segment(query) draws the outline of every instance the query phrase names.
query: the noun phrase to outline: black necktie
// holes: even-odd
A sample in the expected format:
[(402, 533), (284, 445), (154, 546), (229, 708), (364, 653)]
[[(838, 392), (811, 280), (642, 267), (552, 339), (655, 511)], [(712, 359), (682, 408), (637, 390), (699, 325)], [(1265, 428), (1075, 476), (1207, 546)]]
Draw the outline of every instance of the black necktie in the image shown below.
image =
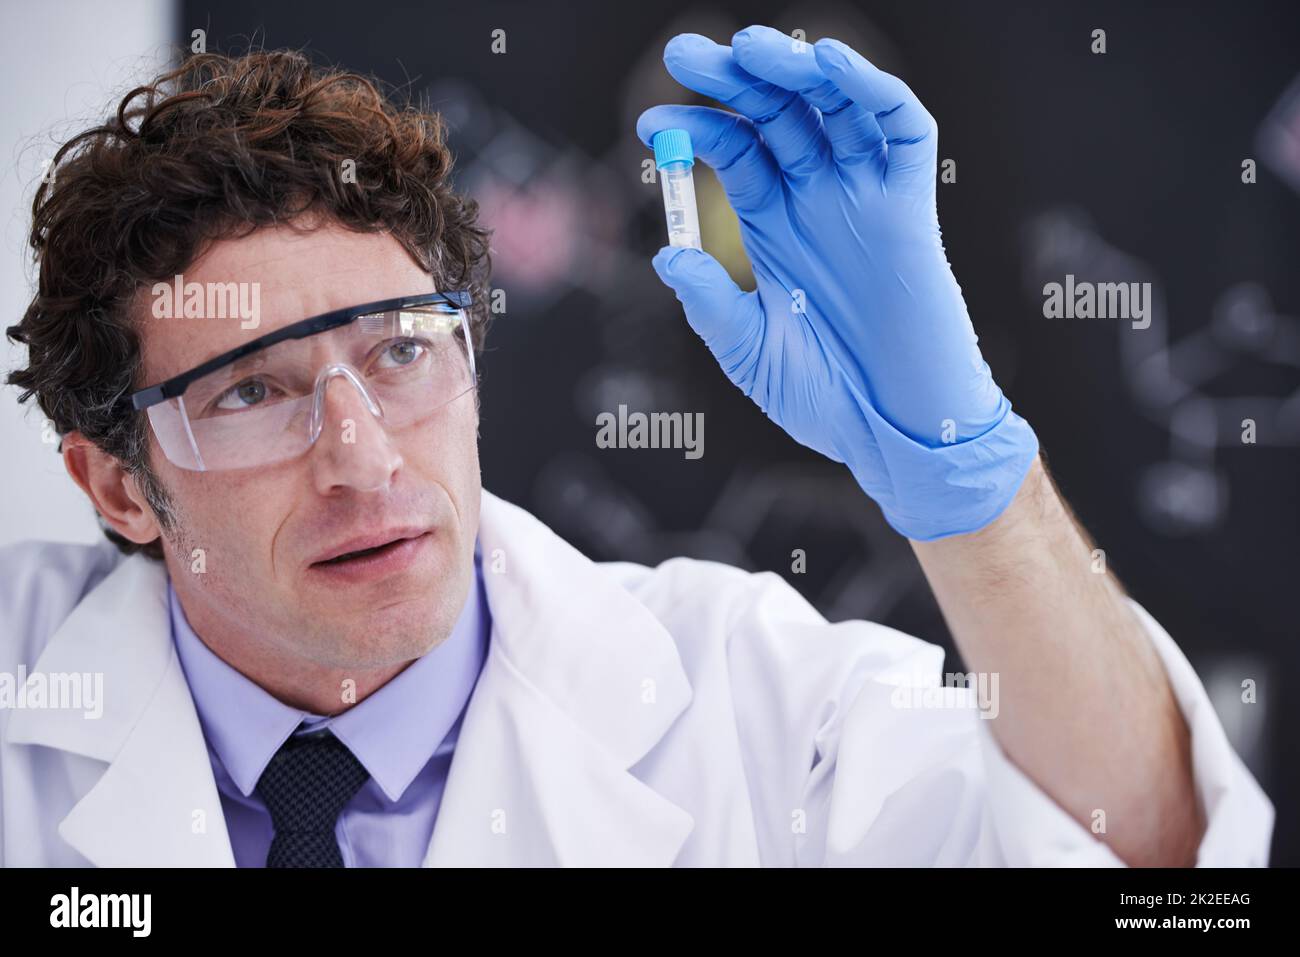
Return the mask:
[(256, 792), (263, 800), (272, 818), (274, 834), (265, 865), (269, 868), (312, 867), (344, 867), (335, 834), (338, 815), (369, 777), (368, 772), (342, 742), (328, 731), (318, 733), (292, 736), (281, 746), (259, 778)]

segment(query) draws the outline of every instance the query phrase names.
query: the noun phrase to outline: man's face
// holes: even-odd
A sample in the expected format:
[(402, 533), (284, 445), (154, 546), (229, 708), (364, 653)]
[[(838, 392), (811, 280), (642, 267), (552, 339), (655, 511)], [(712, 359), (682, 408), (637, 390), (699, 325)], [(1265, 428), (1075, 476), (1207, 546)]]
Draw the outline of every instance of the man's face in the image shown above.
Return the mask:
[[(229, 471), (198, 472), (181, 469), (167, 461), (150, 430), (150, 460), (175, 509), (178, 524), (163, 542), (173, 583), (197, 632), (233, 636), (260, 658), (309, 662), (327, 668), (384, 668), (417, 658), (448, 635), (469, 592), (481, 494), (475, 393), (467, 392), (420, 423), (393, 430), (373, 416), (348, 378), (336, 375), (327, 386), (323, 424), (317, 443), (297, 458), (267, 466)], [(155, 318), (145, 301), (140, 308), (145, 383), (159, 382), (240, 344), (306, 317), (358, 304), (433, 291), (431, 279), (390, 235), (354, 233), (332, 224), (308, 233), (273, 227), (215, 245), (185, 271), (183, 282), (260, 283), (260, 324), (245, 330), (238, 319)], [(321, 565), (316, 560), (356, 539), (410, 527), (428, 533), (363, 564)]]

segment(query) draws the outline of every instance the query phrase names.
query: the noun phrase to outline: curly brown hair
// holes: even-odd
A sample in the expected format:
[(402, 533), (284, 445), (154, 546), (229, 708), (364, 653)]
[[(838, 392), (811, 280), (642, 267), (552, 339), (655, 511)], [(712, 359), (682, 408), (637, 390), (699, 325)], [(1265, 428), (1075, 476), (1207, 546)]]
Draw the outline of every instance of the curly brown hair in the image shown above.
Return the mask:
[[(7, 337), (28, 347), (28, 365), (10, 372), (7, 382), (21, 387), (20, 403), (34, 396), (60, 437), (75, 430), (122, 463), (137, 481), (165, 531), (176, 521), (168, 496), (149, 466), (145, 416), (121, 402), (136, 387), (142, 362), (131, 306), (140, 288), (183, 272), (212, 242), (317, 213), (355, 231), (389, 231), (442, 288), (465, 288), (472, 292), (470, 327), (475, 351), (481, 351), (488, 318), (486, 295), (490, 266), (488, 231), (477, 224), (477, 203), (456, 193), (451, 182), (453, 161), (440, 115), (393, 101), (365, 76), (317, 66), (298, 51), (255, 51), (241, 56), (201, 53), (125, 95), (112, 118), (73, 137), (55, 153), (51, 174), (36, 190), (29, 241), (39, 268), (38, 289), (20, 322), (8, 328)], [(127, 554), (140, 550), (161, 561), (160, 541), (141, 546), (113, 531), (98, 515), (105, 535)]]

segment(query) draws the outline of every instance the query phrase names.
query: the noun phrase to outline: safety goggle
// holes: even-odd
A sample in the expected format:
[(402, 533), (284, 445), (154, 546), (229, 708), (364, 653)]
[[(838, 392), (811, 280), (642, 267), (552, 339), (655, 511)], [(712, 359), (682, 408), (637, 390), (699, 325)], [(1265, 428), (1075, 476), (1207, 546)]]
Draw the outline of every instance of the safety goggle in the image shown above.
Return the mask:
[(392, 429), (419, 423), (475, 387), (476, 371), (468, 321), (469, 292), (462, 289), (368, 303), (301, 320), (243, 344), (184, 373), (130, 395), (135, 410), (146, 410), (155, 435), (167, 459), (180, 468), (197, 471), (233, 470), (282, 462), (301, 454), (317, 441), (324, 424), (326, 391), (334, 378), (343, 378), (358, 390), (368, 411)]

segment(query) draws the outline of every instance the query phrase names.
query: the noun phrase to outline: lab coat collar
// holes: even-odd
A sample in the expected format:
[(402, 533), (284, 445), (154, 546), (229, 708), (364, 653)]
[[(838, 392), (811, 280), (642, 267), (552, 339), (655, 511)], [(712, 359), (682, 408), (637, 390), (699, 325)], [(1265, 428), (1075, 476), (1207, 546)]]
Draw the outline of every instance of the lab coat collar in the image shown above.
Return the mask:
[[(488, 659), (466, 712), (425, 866), (671, 864), (693, 827), (692, 816), (639, 780), (629, 769), (660, 740), (691, 701), (691, 689), (672, 638), (648, 610), (589, 560), (530, 514), (483, 491), (479, 537), (492, 626)], [(6, 740), (60, 749), (108, 763), (108, 769), (59, 825), (59, 834), (97, 866), (233, 866), (233, 856), (199, 719), (169, 632), (165, 568), (141, 554), (125, 559), (75, 608), (49, 641), (34, 670), (104, 673), (103, 717), (89, 720), (76, 711), (14, 711)]]

